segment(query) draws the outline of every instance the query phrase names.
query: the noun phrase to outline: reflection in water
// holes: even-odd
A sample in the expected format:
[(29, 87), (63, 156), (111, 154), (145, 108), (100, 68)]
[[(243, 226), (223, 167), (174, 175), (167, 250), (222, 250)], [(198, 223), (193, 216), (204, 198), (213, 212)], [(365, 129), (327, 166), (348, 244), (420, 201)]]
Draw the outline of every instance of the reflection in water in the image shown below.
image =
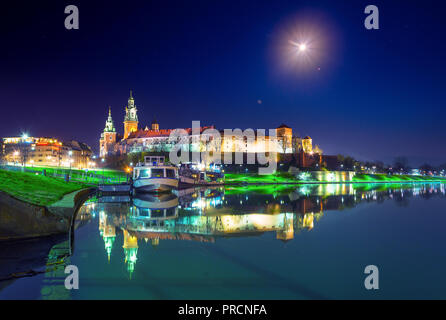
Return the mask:
[(117, 245), (116, 240), (117, 234), (122, 233), (123, 239), (124, 262), (131, 277), (138, 259), (139, 241), (149, 242), (156, 248), (162, 241), (173, 240), (188, 240), (206, 242), (214, 242), (219, 238), (256, 236), (269, 232), (275, 233), (275, 238), (284, 242), (292, 240), (299, 231), (313, 229), (326, 211), (348, 209), (364, 202), (382, 202), (390, 198), (404, 206), (410, 197), (417, 196), (428, 198), (433, 195), (445, 195), (445, 188), (444, 184), (388, 185), (363, 184), (359, 185), (335, 184), (325, 184), (323, 185), (306, 185), (298, 188), (262, 186), (250, 187), (231, 187), (211, 189), (192, 189), (180, 191), (178, 195), (172, 194), (156, 196), (146, 195), (133, 199), (123, 198), (92, 199), (84, 204), (79, 213), (79, 220), (99, 214), (99, 232), (103, 239), (105, 252), (110, 262), (113, 247)]
[[(193, 278), (201, 284), (201, 288), (207, 288), (209, 281), (208, 272), (213, 272), (212, 283), (237, 287), (240, 280), (247, 289), (251, 283), (270, 290), (277, 281), (289, 289), (292, 275), (280, 277), (282, 264), (279, 271), (276, 263), (267, 264), (262, 258), (264, 254), (280, 261), (296, 250), (300, 232), (307, 232), (318, 228), (319, 221), (329, 210), (346, 210), (365, 203), (379, 203), (390, 200), (401, 206), (407, 206), (413, 197), (427, 198), (445, 196), (445, 184), (315, 184), (300, 186), (260, 186), (181, 190), (176, 194), (139, 196), (133, 199), (127, 196), (92, 198), (81, 207), (73, 227), (74, 232), (68, 236), (0, 246), (0, 280), (0, 297), (10, 297), (20, 285), (18, 277), (46, 273), (33, 278), (39, 299), (65, 299), (78, 298), (80, 294), (90, 294), (93, 298), (115, 297), (122, 292), (114, 288), (121, 288), (123, 278), (128, 285), (128, 278), (139, 279), (131, 284), (149, 287), (157, 294), (161, 292), (158, 288), (171, 280), (173, 284), (179, 279), (185, 283)], [(279, 252), (267, 251), (279, 247), (272, 245), (258, 256), (254, 249), (249, 258), (242, 259), (246, 252), (238, 246), (251, 246), (253, 242), (248, 239), (230, 242), (220, 240), (233, 237), (253, 238), (263, 234), (274, 235), (259, 239), (259, 244), (293, 241)], [(80, 293), (64, 289), (64, 266), (72, 263), (82, 269), (83, 285), (90, 289)], [(307, 261), (301, 260), (295, 266), (303, 272), (313, 269), (314, 258)], [(151, 278), (146, 269), (153, 263), (158, 268), (166, 268), (157, 274), (160, 278)], [(172, 271), (171, 263), (183, 259), (186, 268)], [(222, 279), (231, 261), (242, 267), (231, 271)], [(384, 251), (379, 240), (383, 240), (375, 229), (377, 244), (376, 251)], [(307, 292), (294, 278), (295, 289), (300, 293)], [(426, 249), (431, 249), (432, 243), (428, 241), (418, 245)], [(207, 242), (209, 246), (193, 246), (194, 242)], [(358, 239), (356, 235), (350, 235), (351, 244)], [(171, 292), (167, 297), (184, 297)], [(384, 218), (397, 223), (395, 216)], [(440, 238), (443, 231), (439, 230), (434, 236)], [(320, 233), (313, 239), (320, 240), (324, 236)], [(192, 262), (199, 256), (199, 266)], [(264, 263), (263, 269), (259, 268), (259, 261)], [(253, 273), (249, 276), (245, 275), (248, 269)], [(201, 250), (208, 250), (204, 258)], [(131, 293), (138, 297), (138, 293), (129, 289)], [(279, 291), (289, 298), (287, 291)], [(417, 210), (415, 205), (412, 211), (408, 208), (407, 213)], [(185, 290), (196, 290), (184, 285)], [(149, 259), (159, 259), (148, 264)], [(398, 250), (407, 250), (399, 247), (390, 256)], [(435, 208), (432, 201), (429, 208)], [(138, 264), (145, 267), (138, 270)], [(301, 242), (305, 247), (309, 242)], [(157, 253), (150, 248), (158, 248)], [(360, 222), (355, 227), (363, 226)], [(322, 250), (317, 255), (324, 255)], [(212, 244), (220, 241), (219, 245)]]

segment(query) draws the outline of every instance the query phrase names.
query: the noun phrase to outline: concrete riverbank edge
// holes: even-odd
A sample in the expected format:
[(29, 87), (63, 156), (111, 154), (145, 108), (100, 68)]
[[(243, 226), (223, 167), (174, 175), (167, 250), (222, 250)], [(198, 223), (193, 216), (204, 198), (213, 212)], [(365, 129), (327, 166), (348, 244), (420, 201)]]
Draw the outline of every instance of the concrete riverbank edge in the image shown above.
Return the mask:
[(427, 180), (423, 181), (417, 180), (409, 181), (411, 180), (402, 180), (400, 181), (335, 181), (331, 182), (325, 181), (317, 181), (283, 182), (276, 182), (278, 183), (270, 182), (235, 182), (218, 184), (208, 185), (199, 185), (202, 186), (209, 186), (207, 187), (216, 186), (249, 186), (272, 185), (288, 185), (293, 186), (291, 185), (326, 184), (417, 184), (440, 183), (445, 183), (446, 185), (446, 180)]
[(185, 184), (181, 189), (186, 189), (192, 186), (206, 187), (231, 186), (257, 186), (266, 185), (264, 186), (273, 185), (292, 185), (325, 184), (415, 184), (438, 183), (446, 183), (446, 179), (439, 179), (437, 180), (404, 180), (384, 181), (380, 180), (372, 181), (312, 181), (278, 182), (228, 182), (209, 184), (194, 184), (196, 185)]
[(62, 199), (48, 206), (41, 206), (32, 204), (19, 200), (4, 192), (0, 191), (0, 241), (10, 241), (49, 236), (59, 234), (68, 233), (76, 213), (85, 200), (97, 189), (93, 188), (85, 188), (65, 195)]

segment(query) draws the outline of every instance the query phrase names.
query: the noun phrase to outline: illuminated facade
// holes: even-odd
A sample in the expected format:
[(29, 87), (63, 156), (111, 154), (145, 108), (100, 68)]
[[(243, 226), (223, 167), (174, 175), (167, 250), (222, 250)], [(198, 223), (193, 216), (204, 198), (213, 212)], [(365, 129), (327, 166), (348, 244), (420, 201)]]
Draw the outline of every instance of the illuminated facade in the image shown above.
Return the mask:
[(303, 150), (305, 153), (312, 154), (313, 152), (312, 140), (311, 137), (307, 136), (303, 139), (302, 140), (302, 146)]
[(191, 128), (182, 129), (188, 136), (184, 138), (179, 138), (169, 142), (169, 138), (175, 129), (159, 129), (159, 123), (152, 124), (152, 125), (152, 129), (139, 130), (131, 133), (128, 138), (117, 145), (115, 149), (120, 153), (127, 153), (148, 151), (149, 152), (153, 151), (158, 152), (170, 152), (175, 145), (176, 144), (181, 144), (181, 150), (186, 151), (200, 151), (200, 152), (208, 150), (213, 144), (210, 142), (206, 144), (200, 141), (200, 137), (212, 141), (212, 135), (205, 132), (209, 129), (216, 129), (212, 126), (200, 127), (196, 135)]
[(292, 128), (291, 128), (284, 124), (283, 124), (276, 129), (276, 135), (278, 139), (279, 144), (281, 148), (282, 153), (292, 153), (296, 150), (293, 150), (293, 141)]
[(104, 157), (115, 154), (125, 154), (135, 152), (151, 151), (164, 152), (169, 152), (176, 143), (182, 143), (181, 149), (185, 151), (205, 151), (207, 146), (203, 143), (199, 141), (200, 136), (206, 136), (206, 129), (216, 129), (212, 126), (208, 126), (199, 128), (199, 135), (195, 136), (190, 128), (182, 129), (189, 135), (188, 139), (179, 139), (169, 142), (169, 137), (175, 129), (160, 129), (159, 123), (154, 119), (149, 128), (147, 125), (144, 130), (138, 127), (139, 122), (137, 112), (137, 108), (131, 91), (128, 103), (125, 109), (124, 128), (124, 135), (120, 137), (115, 128), (110, 109), (104, 130), (101, 134), (100, 141), (100, 157)]
[[(293, 154), (301, 152), (313, 154), (312, 140), (308, 137), (303, 139), (293, 136), (293, 132), (292, 128), (284, 124), (274, 129), (274, 134), (268, 134), (265, 131), (265, 136), (256, 135), (254, 130), (247, 131), (234, 130), (234, 134), (230, 134), (226, 135), (223, 130), (217, 132), (215, 126), (208, 126), (200, 127), (197, 137), (191, 128), (183, 129), (188, 135), (187, 139), (168, 140), (175, 129), (161, 129), (159, 124), (155, 119), (151, 124), (143, 129), (138, 128), (139, 121), (137, 114), (137, 108), (131, 91), (128, 103), (125, 109), (124, 128), (124, 134), (121, 139), (117, 133), (113, 122), (110, 108), (104, 131), (101, 133), (100, 144), (100, 156), (103, 157), (114, 154), (125, 154), (135, 152), (170, 152), (175, 144), (181, 143), (180, 149), (184, 151), (215, 152), (264, 153)], [(240, 136), (234, 136), (237, 131), (241, 132)], [(219, 139), (215, 137), (215, 133), (219, 134)], [(322, 150), (317, 149), (317, 152), (322, 153)], [(208, 129), (214, 131), (212, 134)]]
[(84, 143), (72, 140), (73, 141), (63, 142), (53, 138), (41, 138), (24, 136), (22, 137), (3, 138), (3, 146), (4, 160), (7, 164), (14, 165), (39, 166), (66, 167), (71, 167), (83, 169), (93, 167), (95, 163), (91, 162), (92, 151), (90, 147)]

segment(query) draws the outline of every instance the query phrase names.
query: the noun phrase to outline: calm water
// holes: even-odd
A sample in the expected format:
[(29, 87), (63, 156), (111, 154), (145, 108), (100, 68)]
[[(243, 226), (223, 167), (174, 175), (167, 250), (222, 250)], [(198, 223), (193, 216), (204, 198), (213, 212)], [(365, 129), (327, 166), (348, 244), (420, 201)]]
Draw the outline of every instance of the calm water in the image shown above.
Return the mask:
[[(177, 196), (126, 198), (95, 198), (84, 204), (77, 217), (74, 235), (29, 242), (4, 245), (0, 249), (0, 279), (11, 273), (32, 270), (46, 272), (35, 276), (0, 282), (0, 299), (275, 299), (349, 298), (366, 299), (446, 298), (446, 278), (443, 273), (446, 268), (446, 205), (445, 184), (357, 185), (315, 185), (296, 188), (259, 187), (253, 188), (229, 188), (183, 191)], [(80, 290), (65, 290), (63, 268), (66, 263), (79, 267)], [(379, 290), (369, 291), (364, 288), (364, 267), (371, 264), (378, 266), (380, 274)]]

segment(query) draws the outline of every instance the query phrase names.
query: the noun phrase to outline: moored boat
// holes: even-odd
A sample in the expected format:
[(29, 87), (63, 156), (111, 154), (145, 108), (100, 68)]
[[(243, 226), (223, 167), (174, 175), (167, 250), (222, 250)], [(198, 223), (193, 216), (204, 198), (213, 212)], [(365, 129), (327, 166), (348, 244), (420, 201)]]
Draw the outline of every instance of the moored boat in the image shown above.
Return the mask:
[(161, 156), (156, 157), (150, 156), (146, 156), (143, 163), (139, 163), (134, 167), (133, 174), (133, 187), (136, 192), (169, 192), (178, 188), (179, 177), (178, 172), (178, 167), (171, 165), (165, 163), (165, 158)]

